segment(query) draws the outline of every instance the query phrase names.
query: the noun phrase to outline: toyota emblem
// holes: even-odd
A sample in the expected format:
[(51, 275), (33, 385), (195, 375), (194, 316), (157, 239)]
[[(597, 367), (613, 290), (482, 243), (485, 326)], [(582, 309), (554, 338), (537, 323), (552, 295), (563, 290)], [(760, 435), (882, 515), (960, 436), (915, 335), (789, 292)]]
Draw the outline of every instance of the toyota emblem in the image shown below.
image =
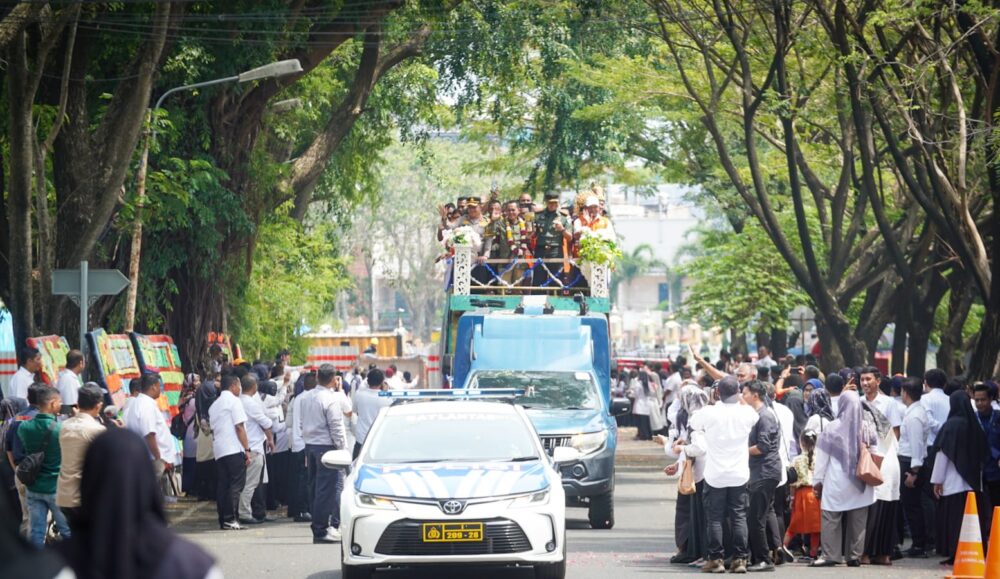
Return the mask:
[(446, 514), (455, 515), (459, 514), (465, 509), (465, 505), (462, 501), (454, 500), (449, 500), (441, 503), (441, 507), (442, 511)]

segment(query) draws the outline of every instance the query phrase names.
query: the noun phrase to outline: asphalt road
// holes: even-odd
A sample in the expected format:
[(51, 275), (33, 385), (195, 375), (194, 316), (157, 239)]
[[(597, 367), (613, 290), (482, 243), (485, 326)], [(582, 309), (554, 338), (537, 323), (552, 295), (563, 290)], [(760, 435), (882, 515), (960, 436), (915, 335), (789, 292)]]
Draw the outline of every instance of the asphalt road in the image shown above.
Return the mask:
[[(657, 449), (629, 441), (620, 452), (616, 486), (616, 526), (611, 530), (591, 530), (587, 522), (585, 509), (568, 509), (568, 577), (586, 579), (650, 578), (694, 573), (698, 570), (668, 564), (668, 558), (674, 551), (672, 524), (676, 491), (660, 471), (665, 461)], [(339, 545), (312, 545), (308, 524), (283, 519), (242, 532), (218, 531), (213, 504), (182, 501), (170, 509), (175, 529), (213, 554), (227, 577), (252, 579), (270, 577), (321, 579), (339, 578)], [(907, 579), (940, 577), (951, 571), (938, 566), (934, 559), (897, 561), (892, 568), (880, 567), (814, 569), (795, 563), (779, 567), (774, 576), (795, 577), (805, 574), (818, 577), (898, 577)], [(499, 577), (532, 578), (531, 569), (473, 570), (456, 570), (395, 571), (378, 573), (376, 577), (438, 578)]]

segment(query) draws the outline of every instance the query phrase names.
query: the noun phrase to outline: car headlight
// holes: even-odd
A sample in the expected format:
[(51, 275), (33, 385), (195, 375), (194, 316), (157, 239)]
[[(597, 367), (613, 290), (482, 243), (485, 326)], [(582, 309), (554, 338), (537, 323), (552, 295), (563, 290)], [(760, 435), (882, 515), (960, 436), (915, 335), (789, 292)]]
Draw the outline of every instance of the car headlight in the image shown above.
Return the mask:
[(366, 508), (388, 510), (398, 510), (391, 500), (378, 496), (362, 493), (357, 493), (355, 496), (355, 502), (359, 507)]
[(547, 488), (546, 490), (527, 495), (525, 495), (515, 498), (510, 505), (511, 508), (517, 508), (530, 507), (547, 504), (549, 499), (549, 491)]
[(601, 431), (597, 432), (578, 434), (572, 437), (570, 445), (584, 455), (591, 454), (600, 450), (604, 447), (607, 437), (607, 431)]

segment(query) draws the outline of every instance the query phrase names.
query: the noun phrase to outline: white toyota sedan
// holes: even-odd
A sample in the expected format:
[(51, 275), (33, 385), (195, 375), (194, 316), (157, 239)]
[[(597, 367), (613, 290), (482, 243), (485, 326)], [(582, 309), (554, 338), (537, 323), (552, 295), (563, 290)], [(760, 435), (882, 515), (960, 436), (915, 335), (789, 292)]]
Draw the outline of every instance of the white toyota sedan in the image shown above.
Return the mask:
[[(432, 401), (390, 406), (382, 410), (345, 482), (341, 503), (342, 571), (344, 579), (368, 578), (378, 568), (403, 568), (420, 565), (469, 565), (532, 566), (538, 579), (561, 579), (566, 575), (565, 498), (560, 475), (554, 463), (575, 461), (579, 452), (571, 448), (559, 448), (552, 459), (546, 454), (531, 423), (521, 406), (499, 402), (458, 400)], [(342, 468), (352, 463), (348, 451), (332, 451), (322, 458), (327, 467)]]

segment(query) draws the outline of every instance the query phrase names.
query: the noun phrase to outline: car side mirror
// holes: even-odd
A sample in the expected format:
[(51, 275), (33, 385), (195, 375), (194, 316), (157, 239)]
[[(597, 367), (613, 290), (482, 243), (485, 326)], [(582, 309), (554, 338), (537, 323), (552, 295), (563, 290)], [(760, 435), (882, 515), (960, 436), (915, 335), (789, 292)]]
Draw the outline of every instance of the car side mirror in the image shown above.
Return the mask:
[(627, 398), (613, 398), (611, 404), (611, 415), (616, 416), (624, 415), (629, 413), (631, 409), (631, 401)]
[(343, 469), (348, 467), (352, 464), (353, 460), (351, 452), (345, 449), (340, 450), (334, 450), (324, 453), (321, 458), (321, 462), (326, 468), (335, 469)]
[(576, 448), (561, 446), (553, 448), (553, 462), (557, 464), (564, 464), (578, 461), (582, 455)]

